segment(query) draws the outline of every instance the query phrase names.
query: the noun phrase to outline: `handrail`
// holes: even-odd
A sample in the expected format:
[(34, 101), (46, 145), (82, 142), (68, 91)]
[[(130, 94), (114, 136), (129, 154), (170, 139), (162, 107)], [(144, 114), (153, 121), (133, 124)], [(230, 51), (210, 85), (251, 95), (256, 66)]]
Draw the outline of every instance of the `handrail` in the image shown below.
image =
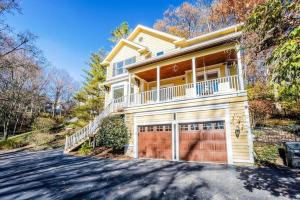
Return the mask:
[(113, 102), (111, 102), (103, 111), (85, 126), (75, 133), (69, 136), (66, 136), (65, 147), (64, 151), (67, 152), (68, 152), (77, 145), (81, 143), (90, 137), (96, 134), (97, 130), (101, 124), (103, 118), (104, 118), (109, 115), (109, 113), (113, 112), (114, 111)]
[(120, 104), (122, 103), (122, 106), (126, 105), (129, 107), (133, 106), (149, 104), (167, 102), (192, 98), (198, 98), (204, 96), (210, 96), (218, 94), (222, 94), (230, 92), (239, 91), (240, 87), (238, 76), (234, 74), (234, 76), (223, 77), (215, 79), (197, 82), (195, 87), (193, 83), (188, 83), (186, 84), (173, 86), (159, 89), (159, 98), (158, 100), (157, 90), (151, 90), (133, 94), (128, 95), (114, 100)]
[(157, 90), (152, 90), (120, 97), (112, 100), (104, 110), (84, 127), (72, 135), (66, 137), (65, 148), (65, 152), (68, 152), (87, 139), (91, 136), (95, 135), (98, 129), (101, 124), (103, 118), (107, 116), (113, 112), (119, 112), (126, 106), (128, 107), (133, 106), (149, 104), (165, 102), (169, 102), (178, 100), (182, 100), (192, 98), (198, 98), (202, 96), (210, 96), (212, 95), (238, 91), (240, 90), (240, 86), (238, 77), (236, 74), (235, 76), (223, 77), (215, 79), (205, 81), (197, 82), (195, 87), (193, 83), (190, 83), (164, 88), (159, 89), (159, 98), (158, 100)]

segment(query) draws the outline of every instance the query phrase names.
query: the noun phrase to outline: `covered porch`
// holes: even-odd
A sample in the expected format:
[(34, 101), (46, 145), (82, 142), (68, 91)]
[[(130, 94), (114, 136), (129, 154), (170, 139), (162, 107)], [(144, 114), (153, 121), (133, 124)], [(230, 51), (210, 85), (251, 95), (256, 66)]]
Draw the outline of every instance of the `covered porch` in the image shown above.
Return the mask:
[(163, 65), (157, 66), (147, 70), (129, 71), (128, 95), (114, 100), (114, 104), (121, 104), (129, 107), (134, 106), (168, 102), (187, 99), (198, 98), (209, 96), (222, 95), (236, 92), (244, 89), (242, 77), (242, 68), (240, 58), (240, 50), (235, 48), (209, 54), (202, 56), (195, 56), (181, 61)]

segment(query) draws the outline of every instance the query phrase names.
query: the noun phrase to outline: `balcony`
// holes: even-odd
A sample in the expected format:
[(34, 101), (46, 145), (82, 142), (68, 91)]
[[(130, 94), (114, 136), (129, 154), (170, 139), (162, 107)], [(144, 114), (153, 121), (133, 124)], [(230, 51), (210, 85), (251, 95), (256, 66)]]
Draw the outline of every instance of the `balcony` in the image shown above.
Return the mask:
[(124, 107), (131, 107), (138, 106), (155, 104), (171, 102), (200, 98), (213, 96), (217, 96), (222, 95), (235, 93), (241, 90), (239, 79), (237, 75), (233, 76), (229, 76), (205, 81), (198, 82), (197, 81), (195, 85), (191, 83), (169, 87), (159, 89), (159, 96), (157, 90), (151, 90), (129, 95), (113, 100), (114, 109), (118, 110)]

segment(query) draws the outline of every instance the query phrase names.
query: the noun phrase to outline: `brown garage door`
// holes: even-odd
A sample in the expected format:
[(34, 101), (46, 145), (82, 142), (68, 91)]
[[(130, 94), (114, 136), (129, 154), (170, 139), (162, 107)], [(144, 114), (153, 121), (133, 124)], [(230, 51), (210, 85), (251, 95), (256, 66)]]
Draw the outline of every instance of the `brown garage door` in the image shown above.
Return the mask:
[(172, 136), (171, 125), (151, 125), (149, 126), (139, 126), (138, 129), (138, 150), (139, 158), (147, 158), (162, 159), (171, 160), (172, 158)]
[(216, 122), (192, 123), (185, 123), (179, 125), (179, 143), (180, 159), (190, 161), (210, 162), (227, 163), (226, 135), (224, 125), (224, 121), (214, 121)]

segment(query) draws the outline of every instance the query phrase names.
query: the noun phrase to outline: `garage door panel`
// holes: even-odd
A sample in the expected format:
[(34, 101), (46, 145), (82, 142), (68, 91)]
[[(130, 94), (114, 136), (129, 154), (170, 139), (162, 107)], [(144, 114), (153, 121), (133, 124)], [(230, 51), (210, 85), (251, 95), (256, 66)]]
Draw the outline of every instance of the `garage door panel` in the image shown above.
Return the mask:
[(150, 125), (148, 126), (139, 126), (138, 143), (138, 154), (140, 158), (145, 158), (164, 159), (171, 160), (172, 158), (172, 138), (171, 125)]
[(180, 124), (179, 131), (180, 129), (179, 136), (179, 140), (180, 156), (179, 154), (181, 160), (195, 161), (208, 162), (217, 162), (226, 163), (227, 161), (226, 136), (224, 126), (224, 121), (218, 121), (216, 122), (194, 123), (190, 123)]

